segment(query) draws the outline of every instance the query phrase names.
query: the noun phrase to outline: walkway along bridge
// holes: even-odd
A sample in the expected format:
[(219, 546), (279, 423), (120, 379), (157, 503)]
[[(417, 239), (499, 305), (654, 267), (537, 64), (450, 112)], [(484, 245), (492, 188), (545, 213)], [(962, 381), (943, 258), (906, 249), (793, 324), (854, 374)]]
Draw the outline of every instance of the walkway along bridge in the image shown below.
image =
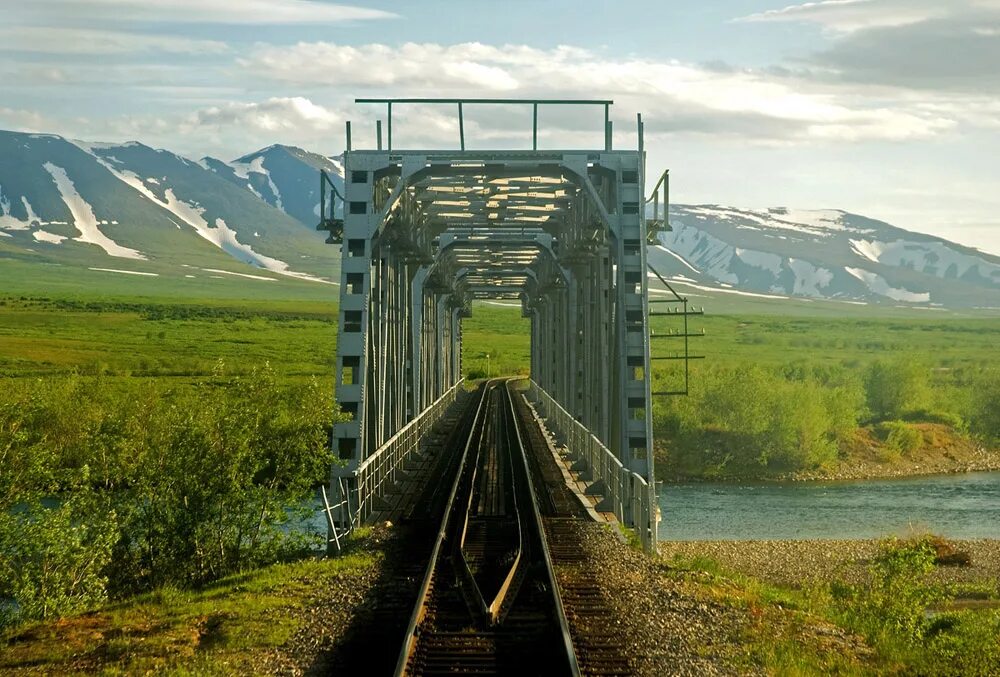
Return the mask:
[[(385, 105), (385, 145), (382, 120), (376, 122), (376, 149), (353, 149), (351, 123), (347, 122), (343, 196), (324, 174), (320, 229), (330, 231), (328, 242), (343, 246), (335, 397), (348, 420), (334, 425), (334, 450), (340, 461), (332, 467), (330, 522), (349, 528), (370, 518), (407, 459), (462, 389), (462, 319), (470, 314), (473, 302), (483, 299), (519, 300), (531, 324), (531, 398), (551, 431), (559, 436), (602, 496), (605, 509), (634, 530), (647, 549), (656, 547), (656, 520), (651, 397), (687, 392), (688, 302), (675, 294), (659, 300), (663, 313), (649, 313), (646, 247), (667, 224), (668, 178), (666, 172), (647, 201), (643, 121), (637, 116), (637, 149), (615, 150), (609, 100), (358, 99), (356, 103)], [(465, 111), (478, 106), (527, 107), (532, 111), (531, 150), (492, 151), (466, 148)], [(402, 150), (393, 145), (392, 112), (412, 103), (450, 107), (459, 116), (457, 150)], [(603, 149), (539, 150), (539, 108), (603, 110)], [(683, 360), (683, 386), (662, 394), (651, 391), (649, 317), (658, 314), (677, 316), (683, 328), (663, 336), (679, 340), (677, 350), (661, 359)], [(646, 217), (650, 201), (654, 218)]]

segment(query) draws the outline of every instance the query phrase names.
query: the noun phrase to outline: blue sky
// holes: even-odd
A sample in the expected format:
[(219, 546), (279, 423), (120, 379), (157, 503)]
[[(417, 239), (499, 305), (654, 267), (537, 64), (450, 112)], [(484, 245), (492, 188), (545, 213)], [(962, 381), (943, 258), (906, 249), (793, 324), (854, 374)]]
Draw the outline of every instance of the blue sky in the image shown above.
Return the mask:
[[(98, 141), (138, 140), (196, 158), (206, 154), (230, 159), (272, 143), (287, 143), (334, 155), (342, 150), (344, 119), (355, 120), (360, 142), (370, 135), (377, 111), (352, 105), (354, 96), (613, 97), (619, 147), (635, 144), (634, 113), (645, 114), (650, 174), (671, 167), (676, 201), (754, 207), (843, 208), (1000, 254), (1000, 0), (748, 0), (631, 2), (590, 0), (504, 1), (387, 0), (350, 5), (311, 0), (0, 0), (0, 128), (49, 132)], [(397, 118), (396, 143), (427, 147), (454, 145), (458, 131), (451, 111), (418, 109)], [(472, 114), (466, 132), (478, 147), (523, 145), (530, 123), (520, 111)], [(600, 143), (582, 130), (593, 120), (543, 113), (543, 146), (584, 146)]]

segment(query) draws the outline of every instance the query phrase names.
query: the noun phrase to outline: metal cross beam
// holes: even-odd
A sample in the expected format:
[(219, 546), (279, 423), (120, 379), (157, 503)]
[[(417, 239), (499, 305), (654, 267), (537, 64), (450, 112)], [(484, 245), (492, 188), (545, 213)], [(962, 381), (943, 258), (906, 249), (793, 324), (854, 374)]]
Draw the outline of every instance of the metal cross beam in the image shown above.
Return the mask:
[[(653, 469), (647, 297), (643, 130), (639, 117), (639, 149), (613, 151), (607, 111), (605, 148), (554, 151), (482, 151), (401, 150), (392, 146), (390, 117), (388, 147), (365, 150), (349, 147), (344, 157), (345, 182), (336, 399), (350, 420), (334, 425), (335, 449), (341, 462), (335, 466), (333, 488), (360, 491), (351, 481), (361, 464), (368, 468), (389, 439), (457, 384), (461, 377), (461, 322), (476, 299), (521, 299), (523, 314), (531, 319), (531, 369), (533, 381), (616, 457), (625, 470), (653, 486)], [(359, 103), (386, 103), (389, 116), (393, 105), (420, 103), (464, 104), (589, 105), (611, 106), (607, 100), (359, 99)], [(652, 514), (647, 497), (631, 519)], [(655, 524), (634, 525), (655, 541)]]

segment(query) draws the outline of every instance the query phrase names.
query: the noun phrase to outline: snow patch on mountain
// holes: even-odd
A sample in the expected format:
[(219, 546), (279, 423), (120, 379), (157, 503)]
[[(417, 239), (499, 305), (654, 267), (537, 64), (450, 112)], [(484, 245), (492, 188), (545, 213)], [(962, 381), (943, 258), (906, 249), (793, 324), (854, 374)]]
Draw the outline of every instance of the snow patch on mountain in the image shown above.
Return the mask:
[(680, 263), (688, 268), (692, 271), (701, 275), (701, 271), (694, 267), (689, 262), (676, 252), (660, 244), (655, 246), (657, 249), (677, 259)]
[(898, 301), (912, 303), (929, 303), (931, 299), (930, 293), (923, 293), (913, 292), (905, 289), (892, 287), (885, 278), (873, 272), (857, 268), (845, 267), (846, 272), (866, 284), (876, 294)]
[(250, 279), (266, 281), (277, 281), (275, 278), (236, 272), (217, 269), (212, 269), (204, 268), (201, 270), (208, 272), (229, 275)]
[[(165, 201), (158, 198), (138, 175), (131, 171), (118, 169), (96, 154), (90, 153), (117, 178), (128, 185), (190, 226), (202, 237), (237, 259), (278, 273), (289, 274), (288, 264), (280, 260), (257, 253), (250, 246), (239, 242), (236, 232), (227, 226), (223, 219), (217, 218), (213, 228), (203, 217), (204, 210), (177, 198), (172, 189), (167, 189), (164, 193)], [(83, 145), (84, 150), (90, 151), (89, 146)]]
[(893, 242), (883, 242), (875, 240), (850, 240), (854, 251), (874, 262), (897, 267), (907, 268), (940, 278), (961, 278), (972, 272), (983, 278), (1000, 284), (1000, 265), (991, 264), (978, 257), (957, 251), (941, 242), (927, 242), (919, 243), (900, 239)]
[[(33, 212), (30, 209), (30, 204), (22, 198), (22, 202), (27, 205), (28, 210), (28, 221), (24, 222), (11, 215), (11, 206), (10, 199), (3, 194), (2, 186), (0, 186), (0, 230), (18, 231), (25, 230), (30, 230)], [(36, 216), (34, 220), (38, 220)]]
[(782, 257), (775, 254), (744, 249), (736, 248), (735, 253), (740, 260), (749, 265), (771, 271), (776, 275), (780, 274), (783, 261)]
[(735, 248), (702, 230), (677, 223), (671, 233), (660, 233), (661, 242), (671, 251), (689, 261), (696, 261), (702, 272), (721, 282), (739, 284), (739, 278), (728, 269), (735, 255)]
[(764, 211), (744, 210), (714, 205), (703, 205), (687, 208), (686, 212), (698, 218), (715, 220), (725, 222), (740, 230), (772, 231), (776, 230), (793, 231), (814, 236), (829, 237), (839, 230), (853, 230), (843, 223), (844, 212), (832, 210), (791, 210), (784, 208), (775, 208)]
[(236, 232), (227, 226), (223, 218), (216, 218), (214, 228), (203, 217), (205, 210), (177, 198), (172, 189), (167, 189), (164, 194), (166, 202), (156, 201), (193, 228), (202, 237), (239, 260), (276, 272), (285, 272), (289, 266), (282, 261), (255, 252), (250, 246), (239, 242)]
[(40, 229), (32, 232), (32, 236), (36, 241), (54, 244), (59, 244), (68, 238), (64, 236), (57, 235)]
[[(781, 295), (757, 293), (738, 290), (734, 289), (720, 288), (696, 284), (681, 280), (671, 280), (677, 283), (685, 286), (705, 291), (729, 294), (748, 297), (772, 299), (789, 300), (788, 296)], [(670, 293), (650, 288), (650, 293)]]
[(851, 239), (850, 241), (852, 250), (860, 256), (874, 263), (879, 263), (879, 257), (881, 256), (883, 249), (882, 243), (876, 241), (862, 240), (857, 240)]
[(261, 156), (254, 159), (250, 165), (250, 171), (260, 174), (266, 177), (270, 189), (275, 199), (275, 207), (283, 211), (282, 198), (281, 194), (270, 173), (264, 166), (264, 157)]
[(81, 242), (93, 244), (101, 248), (110, 256), (137, 260), (146, 260), (146, 256), (136, 250), (119, 245), (100, 231), (98, 221), (91, 206), (83, 199), (77, 191), (75, 185), (64, 169), (49, 162), (45, 162), (42, 166), (52, 177), (63, 201), (73, 216), (74, 226), (81, 235), (74, 240)]
[(827, 269), (799, 259), (789, 258), (786, 263), (795, 275), (792, 294), (805, 296), (820, 297), (825, 296), (821, 289), (829, 286), (834, 278), (833, 272)]
[(155, 277), (159, 277), (158, 273), (147, 272), (127, 270), (115, 269), (96, 267), (89, 267), (89, 270), (103, 272), (107, 272), (139, 276)]

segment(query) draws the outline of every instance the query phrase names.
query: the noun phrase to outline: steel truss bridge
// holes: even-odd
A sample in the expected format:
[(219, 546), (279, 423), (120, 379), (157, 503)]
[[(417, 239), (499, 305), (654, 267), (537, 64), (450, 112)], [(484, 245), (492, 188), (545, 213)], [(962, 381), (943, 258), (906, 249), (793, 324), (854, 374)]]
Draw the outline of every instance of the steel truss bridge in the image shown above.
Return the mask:
[[(330, 232), (329, 242), (343, 246), (335, 395), (346, 420), (334, 424), (334, 451), (339, 460), (332, 472), (331, 524), (351, 525), (366, 521), (424, 435), (461, 389), (462, 319), (470, 315), (474, 301), (486, 299), (517, 300), (531, 323), (531, 395), (550, 428), (587, 469), (594, 491), (604, 497), (605, 509), (634, 529), (646, 547), (656, 547), (656, 518), (652, 428), (647, 243), (666, 220), (667, 187), (662, 179), (653, 198), (647, 201), (643, 121), (637, 116), (638, 148), (614, 150), (609, 100), (357, 99), (357, 103), (385, 105), (387, 142), (383, 145), (382, 120), (376, 122), (376, 149), (354, 149), (348, 121), (342, 197), (325, 175), (321, 228)], [(466, 148), (464, 111), (468, 106), (529, 106), (533, 111), (532, 149), (493, 151)], [(458, 114), (459, 144), (456, 150), (401, 150), (392, 144), (392, 111), (407, 103), (452, 106)], [(548, 107), (597, 107), (604, 112), (604, 148), (548, 150), (538, 149), (538, 109)], [(688, 302), (675, 294), (664, 299), (667, 314), (683, 317), (683, 329), (665, 336), (683, 338), (682, 350), (662, 359), (684, 359), (684, 388), (666, 394), (686, 391)], [(656, 217), (647, 220), (646, 203), (656, 203)], [(663, 218), (659, 217), (659, 187), (664, 190)]]

